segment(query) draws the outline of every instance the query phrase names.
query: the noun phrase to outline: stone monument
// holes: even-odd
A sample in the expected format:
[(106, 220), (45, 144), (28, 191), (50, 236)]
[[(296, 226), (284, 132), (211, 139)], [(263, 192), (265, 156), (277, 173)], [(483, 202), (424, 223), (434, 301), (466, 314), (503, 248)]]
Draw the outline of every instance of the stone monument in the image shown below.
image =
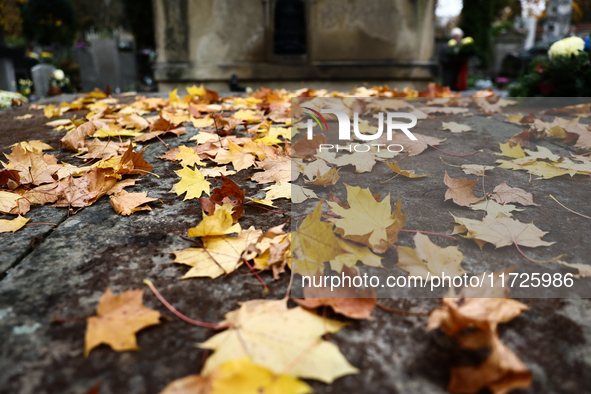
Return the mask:
[(40, 98), (46, 96), (49, 88), (51, 74), (56, 70), (55, 66), (48, 64), (38, 64), (31, 68), (31, 73), (34, 87), (36, 95)]

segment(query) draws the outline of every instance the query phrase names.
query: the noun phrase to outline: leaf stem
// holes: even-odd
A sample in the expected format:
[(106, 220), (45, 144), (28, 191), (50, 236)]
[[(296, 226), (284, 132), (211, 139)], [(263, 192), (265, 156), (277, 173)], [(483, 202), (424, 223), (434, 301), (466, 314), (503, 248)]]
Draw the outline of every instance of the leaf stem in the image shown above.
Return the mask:
[(561, 203), (554, 197), (551, 195), (549, 195), (549, 199), (550, 198), (560, 205), (562, 207), (570, 212), (582, 217), (589, 219), (591, 219), (591, 217), (581, 214), (565, 206)]
[(562, 254), (550, 260), (542, 261), (536, 260), (529, 257), (523, 253), (523, 252), (517, 243), (514, 242), (514, 244), (521, 255), (531, 262), (542, 264), (550, 263), (560, 259), (568, 255), (565, 254)]
[(192, 319), (186, 316), (181, 313), (169, 303), (164, 298), (158, 291), (150, 280), (146, 279), (142, 282), (147, 285), (154, 294), (160, 301), (168, 309), (175, 315), (186, 322), (194, 325), (206, 328), (221, 329), (229, 328), (235, 325), (231, 323), (223, 324), (219, 324), (203, 322)]

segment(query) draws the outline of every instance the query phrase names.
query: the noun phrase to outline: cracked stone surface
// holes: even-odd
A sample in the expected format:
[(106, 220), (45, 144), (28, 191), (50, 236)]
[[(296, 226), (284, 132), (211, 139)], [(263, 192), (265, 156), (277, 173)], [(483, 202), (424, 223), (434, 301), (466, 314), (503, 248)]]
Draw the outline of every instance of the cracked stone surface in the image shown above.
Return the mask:
[[(65, 208), (35, 207), (26, 216), (33, 222), (55, 223), (59, 226), (31, 225), (15, 233), (0, 234), (0, 265), (3, 275), (0, 286), (0, 393), (38, 394), (49, 393), (82, 394), (98, 381), (102, 381), (101, 394), (157, 394), (169, 381), (199, 372), (207, 354), (194, 346), (212, 336), (216, 331), (189, 325), (170, 314), (148, 290), (143, 303), (167, 316), (160, 324), (138, 332), (139, 352), (115, 352), (105, 345), (94, 349), (88, 357), (83, 357), (85, 317), (94, 315), (101, 295), (110, 286), (116, 295), (128, 290), (145, 288), (141, 281), (150, 278), (168, 301), (191, 318), (212, 322), (222, 321), (224, 314), (236, 308), (238, 302), (257, 298), (278, 299), (284, 297), (289, 279), (287, 275), (274, 282), (269, 272), (261, 275), (271, 288), (267, 294), (245, 266), (226, 277), (179, 280), (188, 268), (174, 263), (169, 252), (192, 246), (177, 230), (195, 226), (202, 217), (198, 200), (184, 201), (170, 191), (180, 165), (154, 158), (168, 150), (159, 141), (151, 141), (144, 156), (157, 176), (144, 176), (129, 192), (147, 191), (149, 197), (162, 199), (149, 204), (154, 210), (125, 217), (115, 214), (107, 197), (71, 216)], [(373, 321), (355, 321), (331, 338), (361, 374), (343, 377), (330, 385), (308, 381), (317, 393), (363, 392), (368, 393), (445, 393), (451, 366), (478, 364), (487, 354), (463, 351), (439, 331), (426, 332), (426, 317), (390, 314), (376, 308)], [(531, 309), (499, 329), (501, 339), (521, 358), (533, 374), (533, 385), (525, 393), (585, 393), (591, 386), (591, 299), (519, 299)], [(442, 199), (446, 189), (442, 181), (445, 170), (452, 176), (465, 179), (459, 169), (444, 165), (438, 157), (453, 165), (472, 163), (493, 165), (499, 143), (524, 128), (503, 122), (501, 117), (475, 116), (461, 120), (476, 130), (457, 136), (438, 129), (440, 122), (422, 121), (415, 131), (448, 140), (439, 147), (459, 155), (484, 148), (484, 153), (466, 158), (448, 157), (432, 149), (402, 162), (401, 166), (432, 177), (415, 180), (397, 178), (384, 186), (394, 196), (401, 195), (403, 212), (409, 214), (405, 227), (449, 234), (454, 226), (450, 214), (469, 217), (466, 210)], [(588, 214), (590, 177), (580, 176), (531, 181), (527, 173), (495, 169), (486, 178), (487, 190), (503, 181), (536, 194), (535, 201), (542, 205), (517, 213), (514, 217), (523, 222), (532, 222), (549, 233), (544, 239), (557, 242), (550, 247), (525, 250), (529, 257), (545, 260), (566, 252), (570, 263), (588, 263), (591, 247), (586, 239), (591, 229), (591, 221), (567, 212), (546, 197), (550, 193), (573, 210)], [(1, 112), (0, 150), (8, 153), (10, 145), (22, 140), (40, 139), (56, 147), (63, 133), (42, 126), (46, 120), (39, 112), (21, 108)], [(489, 245), (481, 252), (472, 240), (432, 238), (439, 246), (458, 244), (466, 257), (462, 266), (472, 272), (517, 264), (559, 272), (575, 272), (552, 262), (544, 269), (523, 259), (513, 247), (496, 250)], [(246, 213), (240, 221), (243, 228), (251, 226), (265, 230), (286, 221), (289, 217), (246, 205)], [(384, 299), (379, 302), (394, 308), (420, 312), (436, 308), (438, 299)], [(259, 186), (247, 179), (253, 172), (245, 171), (231, 177), (252, 198), (260, 197)], [(384, 164), (378, 164), (375, 172), (363, 178), (363, 185), (370, 185), (392, 175)], [(543, 140), (540, 144), (559, 154), (573, 154), (566, 146)], [(164, 138), (171, 147), (186, 144), (195, 131), (178, 138)], [(34, 112), (35, 117), (25, 123), (12, 120), (15, 116)], [(412, 232), (401, 234), (399, 244), (412, 246)], [(396, 253), (388, 253), (383, 264), (391, 268), (396, 262)], [(277, 200), (278, 211), (289, 212), (290, 202)], [(68, 151), (52, 151), (59, 159), (70, 160)], [(51, 319), (72, 319), (65, 323), (52, 324)], [(341, 183), (336, 191), (343, 198), (345, 191)], [(458, 121), (461, 117), (450, 115), (444, 119)], [(222, 185), (220, 180), (212, 180), (212, 187)], [(590, 278), (579, 279), (589, 287)]]

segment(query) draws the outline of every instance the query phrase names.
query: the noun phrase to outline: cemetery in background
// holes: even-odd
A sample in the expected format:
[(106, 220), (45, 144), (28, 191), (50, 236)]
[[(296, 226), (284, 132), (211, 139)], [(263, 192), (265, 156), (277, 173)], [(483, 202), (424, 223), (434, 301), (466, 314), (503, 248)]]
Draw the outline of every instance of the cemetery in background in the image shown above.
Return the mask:
[[(448, 85), (454, 90), (493, 88), (502, 90), (516, 80), (509, 92), (516, 95), (552, 94), (554, 80), (545, 80), (543, 71), (554, 70), (546, 55), (552, 43), (569, 36), (577, 36), (588, 41), (591, 30), (591, 0), (509, 0), (465, 1), (460, 14), (452, 15), (442, 12), (458, 0), (353, 0), (345, 2), (336, 0), (151, 0), (0, 0), (0, 89), (6, 92), (18, 92), (30, 100), (66, 93), (87, 92), (96, 88), (113, 93), (163, 91), (202, 83), (208, 88), (220, 91), (240, 91), (262, 87), (294, 89), (306, 87), (347, 91), (358, 85), (388, 85), (392, 88), (410, 87), (420, 90), (433, 81)], [(472, 50), (463, 54), (453, 47), (452, 28), (463, 28), (463, 37), (471, 39)], [(576, 63), (586, 70), (589, 61)]]

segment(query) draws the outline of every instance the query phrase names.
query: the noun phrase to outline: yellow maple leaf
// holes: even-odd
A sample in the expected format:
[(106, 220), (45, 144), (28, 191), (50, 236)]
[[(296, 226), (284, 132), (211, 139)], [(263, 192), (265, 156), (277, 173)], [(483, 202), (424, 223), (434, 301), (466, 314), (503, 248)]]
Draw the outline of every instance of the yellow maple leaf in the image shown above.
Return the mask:
[(29, 220), (28, 218), (25, 218), (19, 215), (17, 218), (11, 220), (1, 219), (0, 220), (0, 233), (11, 232), (15, 232), (24, 226)]
[(214, 213), (210, 216), (203, 214), (203, 219), (197, 227), (189, 229), (188, 236), (193, 237), (214, 236), (235, 233), (239, 233), (241, 230), (239, 223), (233, 224), (232, 212), (233, 208), (229, 202), (221, 206), (216, 204)]
[(347, 324), (319, 316), (300, 307), (288, 309), (287, 298), (280, 300), (253, 300), (242, 303), (239, 309), (227, 313), (222, 324), (231, 324), (229, 328), (198, 345), (202, 348), (214, 350), (214, 352), (207, 360), (203, 370), (206, 375), (228, 361), (249, 356), (253, 362), (270, 370), (275, 374), (280, 374), (287, 370), (291, 376), (314, 379), (329, 383), (344, 375), (358, 373), (358, 370), (349, 364), (335, 344), (321, 339), (325, 333), (335, 333)]
[(418, 232), (414, 237), (415, 249), (405, 246), (398, 246), (398, 267), (406, 271), (412, 276), (419, 276), (426, 280), (430, 279), (434, 276), (439, 277), (444, 273), (448, 276), (462, 276), (466, 271), (461, 267), (461, 263), (464, 257), (462, 253), (458, 250), (458, 246), (451, 246), (444, 248), (438, 246), (430, 241), (429, 237)]
[(182, 145), (178, 147), (180, 152), (176, 154), (175, 159), (180, 162), (183, 167), (195, 165), (201, 166), (205, 166), (207, 164), (202, 161), (198, 154), (192, 149), (183, 145)]
[(195, 85), (186, 88), (187, 91), (190, 96), (204, 96), (206, 95), (206, 91), (202, 83), (199, 88)]
[(231, 273), (242, 265), (244, 261), (242, 257), (243, 252), (252, 244), (256, 243), (259, 238), (262, 234), (262, 230), (256, 230), (252, 227), (247, 230), (241, 231), (237, 237), (223, 236), (207, 236), (202, 238), (203, 248), (190, 248), (178, 251), (172, 252), (176, 257), (174, 262), (191, 266), (192, 267), (183, 277), (183, 279), (194, 277), (207, 277), (216, 278), (222, 275)]
[(228, 140), (229, 150), (219, 150), (217, 155), (213, 160), (219, 164), (225, 164), (232, 163), (236, 171), (248, 168), (254, 165), (255, 160), (254, 156), (238, 145)]
[(135, 334), (144, 328), (152, 325), (159, 324), (160, 312), (147, 308), (142, 304), (143, 290), (131, 290), (115, 297), (109, 287), (101, 298), (97, 310), (97, 316), (87, 318), (87, 328), (85, 336), (85, 357), (89, 354), (91, 350), (101, 344), (106, 344), (116, 351), (139, 350)]
[(178, 183), (174, 184), (170, 192), (174, 192), (178, 195), (182, 195), (183, 193), (187, 192), (184, 200), (195, 198), (199, 198), (204, 193), (208, 195), (210, 194), (210, 183), (204, 177), (199, 170), (186, 167), (174, 172), (182, 178)]
[(350, 207), (346, 209), (335, 202), (328, 202), (333, 212), (342, 218), (330, 219), (336, 226), (338, 233), (347, 239), (365, 244), (377, 253), (382, 253), (396, 242), (399, 230), (403, 226), (406, 216), (400, 213), (400, 200), (396, 205), (396, 211), (392, 213), (389, 195), (379, 203), (369, 190), (346, 185), (347, 193), (347, 201)]
[(500, 155), (504, 156), (518, 159), (519, 158), (524, 158), (526, 155), (520, 145), (516, 145), (513, 147), (511, 147), (510, 143), (500, 143), (500, 147), (501, 151)]
[(244, 394), (304, 394), (312, 392), (312, 388), (302, 381), (286, 374), (277, 375), (268, 369), (252, 362), (248, 357), (231, 360), (224, 363), (206, 375), (190, 375), (172, 382), (159, 394), (233, 394), (237, 393)]
[(262, 120), (261, 116), (255, 113), (254, 111), (250, 110), (239, 110), (232, 115), (236, 119), (243, 120), (249, 123), (257, 123), (261, 121)]
[(422, 177), (431, 176), (428, 174), (423, 174), (419, 175), (414, 172), (414, 170), (402, 170), (399, 165), (395, 162), (387, 162), (386, 160), (385, 164), (392, 170), (400, 175), (410, 178), (418, 178)]
[[(208, 115), (202, 118), (196, 118), (192, 117), (191, 120), (191, 124), (192, 122), (194, 128), (203, 128), (213, 126), (215, 122), (214, 121), (212, 117)], [(211, 135), (215, 137), (215, 141), (217, 141), (219, 137), (215, 134), (210, 134)], [(201, 133), (197, 135), (199, 136), (204, 134), (208, 134), (210, 133)], [(190, 139), (194, 141), (194, 137)], [(200, 144), (205, 142), (199, 142)]]
[(282, 184), (275, 184), (266, 188), (262, 189), (262, 190), (266, 191), (265, 200), (272, 200), (282, 198), (291, 199), (292, 186), (300, 187), (289, 183), (284, 183)]
[(350, 268), (355, 267), (358, 261), (361, 261), (364, 265), (376, 267), (382, 267), (381, 261), (381, 257), (375, 254), (367, 247), (356, 243), (341, 239), (339, 239), (339, 243), (345, 253), (341, 254), (337, 256), (329, 262), (330, 265), (333, 270), (341, 273), (345, 265)]
[(323, 199), (316, 207), (313, 212), (306, 216), (298, 228), (293, 234), (292, 238), (293, 268), (294, 271), (303, 275), (313, 275), (318, 271), (324, 271), (324, 262), (328, 262), (344, 252), (334, 232), (334, 224), (321, 222)]

